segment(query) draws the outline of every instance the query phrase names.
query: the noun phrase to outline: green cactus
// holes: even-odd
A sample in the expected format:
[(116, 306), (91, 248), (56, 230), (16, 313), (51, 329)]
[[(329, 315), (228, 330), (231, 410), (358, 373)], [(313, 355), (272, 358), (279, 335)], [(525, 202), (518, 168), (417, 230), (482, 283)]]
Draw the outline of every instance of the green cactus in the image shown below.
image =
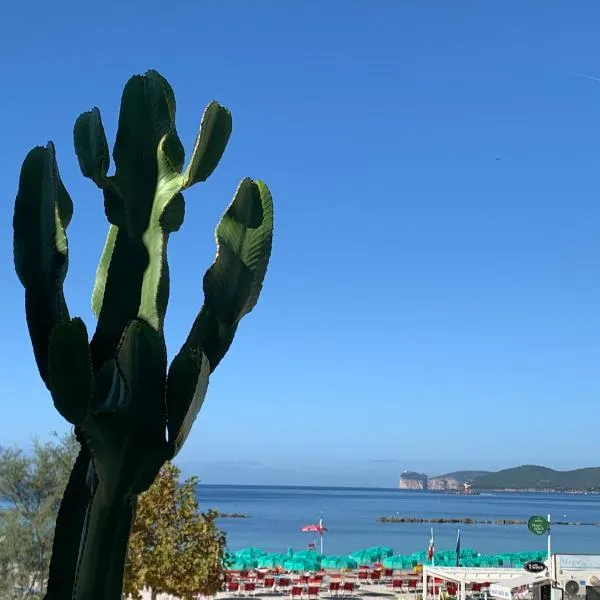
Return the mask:
[(91, 299), (98, 326), (90, 340), (83, 320), (70, 317), (62, 290), (68, 266), (67, 228), (73, 212), (72, 202), (59, 176), (53, 143), (33, 149), (23, 162), (14, 212), (14, 252), (16, 272), (25, 289), (26, 316), (38, 369), (59, 413), (74, 426), (83, 447), (71, 475), (58, 517), (46, 600), (120, 600), (126, 549), (138, 494), (149, 488), (163, 463), (174, 457), (181, 448), (204, 401), (210, 376), (228, 350), (241, 318), (254, 308), (261, 290), (271, 251), (273, 224), (272, 200), (267, 186), (258, 180), (243, 179), (217, 227), (217, 257), (203, 278), (205, 301), (184, 344), (168, 367), (163, 328), (169, 293), (167, 238), (183, 224), (185, 206), (182, 191), (209, 178), (223, 154), (231, 132), (231, 113), (214, 101), (205, 110), (189, 164), (184, 170), (184, 150), (175, 130), (175, 98), (169, 83), (155, 70), (129, 80), (123, 92), (114, 152), (115, 175), (108, 175), (110, 156), (99, 110), (95, 108), (76, 119), (74, 141), (81, 172), (103, 191), (105, 212), (110, 224)]

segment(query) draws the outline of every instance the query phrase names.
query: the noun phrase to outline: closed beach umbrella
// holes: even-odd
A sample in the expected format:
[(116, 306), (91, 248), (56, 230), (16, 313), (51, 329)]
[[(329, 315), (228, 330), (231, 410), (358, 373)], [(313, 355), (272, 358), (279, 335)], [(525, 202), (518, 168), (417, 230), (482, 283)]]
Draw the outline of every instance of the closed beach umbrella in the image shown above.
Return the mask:
[(365, 550), (361, 551), (355, 552), (349, 555), (349, 558), (355, 561), (359, 565), (368, 565), (372, 564), (375, 560), (369, 552)]
[(231, 570), (245, 570), (254, 568), (258, 566), (257, 560), (252, 558), (246, 558), (238, 557), (227, 567)]
[(321, 560), (321, 567), (327, 569), (353, 569), (357, 567), (357, 562), (351, 558), (347, 556), (324, 556)]
[(383, 559), (393, 555), (393, 549), (386, 546), (378, 546), (376, 547), (371, 547), (356, 551), (350, 554), (349, 557), (357, 561), (358, 565), (366, 565), (381, 561)]
[(316, 561), (312, 561), (306, 558), (291, 558), (284, 561), (283, 566), (286, 569), (292, 571), (315, 571), (319, 569), (319, 565)]
[(369, 549), (371, 552), (381, 560), (394, 555), (394, 551), (393, 548), (386, 546), (376, 546)]
[(285, 560), (289, 559), (286, 554), (278, 553), (271, 553), (258, 557), (257, 561), (259, 567), (268, 567), (266, 568), (282, 566)]
[(400, 569), (413, 565), (412, 564), (411, 558), (403, 555), (393, 555), (382, 560), (384, 568)]
[(349, 557), (354, 559), (357, 560), (360, 558), (362, 559), (366, 557), (371, 557), (372, 555), (372, 548), (362, 548), (364, 549), (357, 550), (349, 554)]
[(265, 551), (259, 548), (255, 547), (247, 547), (238, 550), (234, 553), (236, 557), (247, 557), (256, 558), (265, 555), (266, 553)]
[(313, 550), (307, 550), (303, 551), (298, 551), (294, 553), (292, 558), (297, 558), (308, 559), (312, 561), (318, 561), (318, 562), (322, 559), (323, 555)]

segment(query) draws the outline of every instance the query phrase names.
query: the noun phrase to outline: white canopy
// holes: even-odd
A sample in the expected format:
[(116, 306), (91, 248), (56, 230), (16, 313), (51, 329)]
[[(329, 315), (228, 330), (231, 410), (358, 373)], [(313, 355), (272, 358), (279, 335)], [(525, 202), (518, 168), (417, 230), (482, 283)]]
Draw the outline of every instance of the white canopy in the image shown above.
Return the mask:
[(436, 578), (457, 583), (478, 583), (495, 582), (504, 579), (514, 579), (524, 574), (523, 568), (497, 568), (475, 567), (444, 567), (424, 566), (423, 574), (430, 578)]
[[(423, 598), (426, 599), (427, 595), (427, 583), (429, 578), (435, 578), (456, 583), (460, 586), (460, 596), (461, 600), (466, 600), (467, 585), (474, 583), (491, 583), (500, 582), (503, 584), (512, 585), (514, 581), (522, 579), (524, 576), (528, 578), (533, 577), (542, 580), (545, 578), (543, 574), (528, 574), (521, 568), (497, 568), (475, 567), (446, 567), (424, 566), (423, 571)], [(511, 598), (510, 594), (508, 597), (504, 596), (499, 596), (502, 598)], [(518, 587), (529, 584), (517, 584)]]
[(542, 573), (525, 573), (518, 577), (492, 583), (489, 591), (490, 595), (497, 598), (506, 599), (512, 598), (512, 591), (516, 589), (534, 584), (542, 584), (550, 582), (550, 578), (546, 575)]

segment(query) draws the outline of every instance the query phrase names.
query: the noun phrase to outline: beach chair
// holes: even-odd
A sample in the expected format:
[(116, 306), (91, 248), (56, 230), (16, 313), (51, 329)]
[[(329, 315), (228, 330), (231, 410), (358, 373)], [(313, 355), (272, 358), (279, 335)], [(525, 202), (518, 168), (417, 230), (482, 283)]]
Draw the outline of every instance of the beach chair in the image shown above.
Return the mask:
[(240, 585), (238, 581), (230, 581), (228, 582), (227, 583), (227, 592), (233, 594), (240, 595)]
[(470, 587), (471, 592), (474, 594), (480, 594), (482, 590), (482, 583), (472, 583)]
[(341, 582), (339, 581), (330, 581), (328, 588), (329, 597), (330, 596), (335, 596), (339, 595)]
[(359, 570), (358, 573), (358, 580), (361, 581), (368, 582), (369, 578), (369, 572), (366, 570)]
[(248, 581), (243, 583), (242, 587), (243, 593), (243, 595), (250, 595), (254, 596), (256, 592), (256, 582), (252, 581)]
[(318, 586), (313, 585), (309, 585), (307, 589), (307, 593), (306, 597), (310, 600), (315, 600), (319, 598), (320, 592), (320, 587)]
[(348, 581), (343, 582), (343, 583), (341, 591), (343, 596), (353, 596), (356, 588), (355, 589), (355, 584), (356, 583)]
[(381, 580), (381, 575), (382, 575), (381, 571), (372, 571), (370, 574), (370, 578), (369, 580), (371, 584), (379, 583)]
[(263, 580), (263, 588), (266, 590), (273, 590), (275, 586), (275, 578), (271, 576), (266, 576)]
[(299, 599), (303, 597), (303, 588), (300, 586), (295, 585), (290, 588), (290, 598), (292, 598)]
[(386, 582), (390, 582), (393, 578), (393, 569), (389, 568), (385, 568), (383, 572), (383, 578)]
[(282, 592), (287, 593), (290, 587), (290, 579), (286, 577), (282, 577), (284, 578), (278, 578), (280, 579), (276, 582), (275, 589), (278, 592)]
[(408, 579), (407, 582), (407, 590), (408, 594), (415, 594), (416, 596), (417, 588), (417, 580), (413, 579)]
[(454, 583), (448, 582), (446, 585), (446, 589), (449, 595), (452, 596), (456, 596), (458, 591), (458, 587), (456, 583)]
[(393, 591), (402, 591), (403, 589), (403, 583), (404, 583), (402, 579), (392, 579), (390, 586)]

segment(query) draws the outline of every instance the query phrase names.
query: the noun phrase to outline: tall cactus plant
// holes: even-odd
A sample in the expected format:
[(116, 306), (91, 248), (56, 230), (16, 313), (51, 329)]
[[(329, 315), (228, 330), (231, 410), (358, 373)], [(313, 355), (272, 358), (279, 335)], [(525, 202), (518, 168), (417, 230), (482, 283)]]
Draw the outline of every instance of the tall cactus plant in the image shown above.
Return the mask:
[(265, 183), (243, 178), (216, 229), (217, 255), (203, 279), (204, 302), (182, 347), (168, 366), (163, 328), (169, 293), (167, 238), (183, 224), (185, 206), (182, 191), (209, 178), (223, 154), (231, 132), (231, 114), (215, 101), (206, 107), (188, 166), (184, 167), (184, 150), (175, 128), (175, 98), (169, 83), (155, 70), (131, 78), (124, 88), (114, 149), (115, 175), (108, 175), (110, 154), (98, 108), (82, 114), (74, 125), (74, 144), (82, 174), (101, 188), (110, 229), (97, 271), (92, 302), (98, 325), (90, 341), (84, 321), (70, 316), (63, 290), (68, 264), (67, 230), (74, 207), (59, 174), (53, 143), (32, 149), (23, 162), (14, 212), (14, 255), (17, 274), (25, 290), (26, 317), (38, 369), (59, 413), (74, 426), (82, 447), (63, 498), (58, 517), (46, 600), (116, 600), (120, 598), (127, 544), (138, 494), (149, 488), (163, 463), (178, 454), (204, 401), (210, 376), (228, 350), (241, 318), (255, 308), (271, 254), (273, 223), (272, 198)]

